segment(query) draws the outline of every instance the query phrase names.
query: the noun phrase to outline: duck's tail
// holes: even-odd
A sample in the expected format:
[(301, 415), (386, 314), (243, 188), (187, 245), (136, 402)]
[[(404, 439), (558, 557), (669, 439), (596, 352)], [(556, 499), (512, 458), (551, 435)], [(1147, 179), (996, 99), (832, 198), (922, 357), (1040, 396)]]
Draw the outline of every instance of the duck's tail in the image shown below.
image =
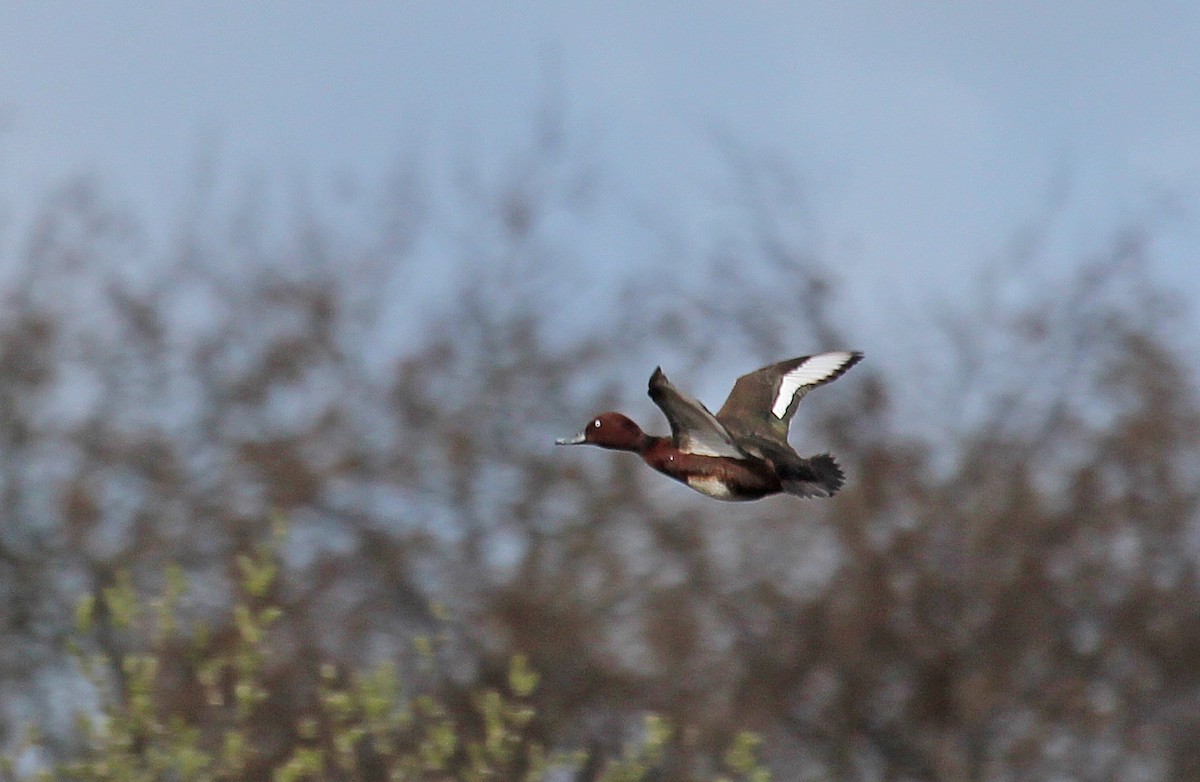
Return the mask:
[(841, 488), (845, 480), (844, 473), (830, 454), (820, 454), (805, 460), (804, 469), (798, 469), (782, 477), (782, 486), (785, 492), (800, 497), (830, 497)]

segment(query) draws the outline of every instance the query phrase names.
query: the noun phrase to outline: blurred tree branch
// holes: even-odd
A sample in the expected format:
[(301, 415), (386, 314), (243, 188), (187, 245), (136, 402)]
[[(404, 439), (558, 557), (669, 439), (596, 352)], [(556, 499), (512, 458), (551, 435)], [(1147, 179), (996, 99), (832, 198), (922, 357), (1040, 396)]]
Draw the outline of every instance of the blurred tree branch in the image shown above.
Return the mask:
[[(295, 740), (296, 694), (315, 688), (313, 660), (415, 666), (408, 639), (431, 630), (444, 604), (459, 628), (448, 647), (450, 702), (468, 706), (464, 692), (502, 677), (515, 651), (542, 673), (536, 738), (550, 745), (620, 749), (648, 708), (666, 714), (681, 732), (661, 779), (696, 779), (716, 770), (731, 738), (745, 726), (765, 735), (764, 753), (780, 778), (990, 780), (1014, 778), (1179, 779), (1200, 775), (1200, 715), (1196, 559), (1200, 409), (1189, 364), (1170, 339), (1184, 307), (1148, 275), (1152, 223), (1119, 228), (1085, 258), (1040, 272), (1038, 227), (982, 273), (976, 299), (905, 329), (927, 329), (945, 362), (914, 380), (866, 363), (844, 387), (807, 407), (806, 436), (836, 448), (852, 479), (834, 503), (722, 505), (691, 498), (643, 474), (633, 459), (554, 452), (552, 437), (602, 406), (650, 410), (640, 391), (644, 370), (667, 357), (687, 374), (730, 378), (766, 358), (857, 343), (832, 306), (842, 281), (818, 252), (801, 184), (776, 161), (727, 145), (730, 179), (719, 226), (645, 273), (602, 289), (585, 247), (571, 244), (605, 196), (602, 175), (550, 115), (531, 145), (492, 175), (465, 165), (448, 188), (408, 159), (375, 188), (346, 195), (355, 217), (343, 223), (317, 195), (304, 194), (282, 230), (252, 208), (224, 216), (199, 193), (171, 253), (151, 253), (135, 223), (90, 182), (66, 186), (34, 227), (0, 323), (0, 738), (13, 747), (24, 719), (44, 723), (56, 753), (78, 748), (55, 693), (88, 691), (61, 647), (75, 595), (108, 587), (119, 568), (145, 588), (167, 560), (179, 561), (196, 589), (179, 610), (210, 625), (216, 646), (237, 640), (229, 611), (241, 557), (256, 549), (261, 519), (282, 511), (295, 528), (276, 590), (279, 644), (264, 673), (275, 694), (260, 740), (284, 752)], [(916, 399), (930, 399), (944, 425), (917, 427)], [(179, 689), (174, 706), (185, 710), (197, 694)]]

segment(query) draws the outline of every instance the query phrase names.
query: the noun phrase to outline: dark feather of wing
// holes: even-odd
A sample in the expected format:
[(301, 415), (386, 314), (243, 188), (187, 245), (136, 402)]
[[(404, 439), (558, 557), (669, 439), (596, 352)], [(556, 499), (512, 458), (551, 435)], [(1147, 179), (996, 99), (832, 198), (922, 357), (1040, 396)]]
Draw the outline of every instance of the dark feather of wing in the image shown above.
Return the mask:
[(698, 401), (681, 393), (668, 380), (660, 367), (656, 369), (649, 382), (648, 391), (649, 396), (665, 415), (670, 425), (674, 444), (681, 451), (706, 455), (744, 458), (745, 454), (734, 442), (729, 433), (713, 414)]
[(791, 416), (786, 416), (782, 420), (774, 417), (770, 411), (778, 389), (779, 378), (808, 360), (811, 356), (804, 356), (769, 365), (739, 377), (728, 397), (716, 416), (726, 427), (744, 430), (737, 433), (744, 435), (756, 435), (786, 440)]
[(740, 436), (758, 435), (786, 441), (789, 426), (801, 400), (808, 391), (837, 379), (862, 358), (856, 351), (845, 364), (827, 378), (797, 389), (783, 417), (778, 419), (770, 412), (778, 392), (781, 378), (814, 357), (804, 356), (775, 363), (739, 377), (726, 401), (715, 416), (730, 431)]

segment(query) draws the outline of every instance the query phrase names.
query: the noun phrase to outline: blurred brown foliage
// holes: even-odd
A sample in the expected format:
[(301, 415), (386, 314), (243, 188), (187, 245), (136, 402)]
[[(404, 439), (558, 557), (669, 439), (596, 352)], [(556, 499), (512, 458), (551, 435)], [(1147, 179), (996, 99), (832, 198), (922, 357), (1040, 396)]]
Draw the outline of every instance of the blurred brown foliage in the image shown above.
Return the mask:
[[(259, 540), (271, 512), (285, 513), (294, 529), (277, 598), (285, 607), (262, 741), (284, 753), (323, 658), (352, 666), (407, 657), (411, 636), (438, 626), (430, 605), (446, 605), (454, 633), (451, 687), (498, 680), (518, 651), (542, 674), (538, 729), (551, 744), (619, 748), (649, 708), (666, 715), (686, 737), (670, 779), (711, 771), (735, 730), (758, 730), (778, 778), (847, 780), (1200, 779), (1200, 515), (1200, 399), (1170, 337), (1185, 313), (1144, 272), (1153, 233), (1134, 224), (1062, 270), (1017, 252), (983, 271), (975, 297), (927, 322), (896, 325), (922, 333), (923, 354), (892, 357), (889, 344), (861, 344), (835, 314), (839, 279), (810, 253), (791, 198), (797, 190), (776, 170), (738, 162), (721, 223), (695, 247), (665, 241), (661, 267), (620, 287), (610, 270), (579, 266), (570, 226), (588, 223), (596, 185), (550, 135), (496, 177), (463, 176), (455, 209), (442, 209), (410, 168), (359, 199), (352, 231), (309, 206), (281, 230), (247, 208), (225, 221), (198, 207), (170, 252), (153, 258), (135, 223), (88, 181), (69, 185), (47, 205), (6, 285), (0, 329), (0, 735), (11, 748), (28, 720), (43, 724), (58, 752), (72, 751), (71, 711), (114, 693), (92, 693), (63, 650), (74, 600), (106, 587), (123, 568), (150, 589), (166, 561), (180, 562), (196, 590), (182, 608), (228, 634), (236, 556)], [(762, 361), (840, 346), (866, 349), (869, 362), (806, 403), (794, 436), (803, 451), (832, 448), (851, 477), (836, 500), (723, 505), (692, 495), (620, 454), (555, 450), (551, 442), (599, 409), (619, 406), (654, 424), (641, 384), (657, 362), (688, 388), (725, 383)], [(172, 694), (183, 711), (195, 693)]]

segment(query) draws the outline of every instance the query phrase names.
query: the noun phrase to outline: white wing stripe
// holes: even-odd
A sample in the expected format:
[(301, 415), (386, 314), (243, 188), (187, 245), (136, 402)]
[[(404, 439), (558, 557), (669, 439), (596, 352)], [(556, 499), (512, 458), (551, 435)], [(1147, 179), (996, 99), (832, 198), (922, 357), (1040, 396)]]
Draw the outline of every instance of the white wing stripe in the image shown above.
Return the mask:
[(784, 375), (781, 379), (779, 391), (771, 411), (776, 418), (782, 419), (798, 390), (821, 383), (835, 374), (852, 359), (853, 354), (845, 351), (836, 351), (813, 356), (799, 366)]

